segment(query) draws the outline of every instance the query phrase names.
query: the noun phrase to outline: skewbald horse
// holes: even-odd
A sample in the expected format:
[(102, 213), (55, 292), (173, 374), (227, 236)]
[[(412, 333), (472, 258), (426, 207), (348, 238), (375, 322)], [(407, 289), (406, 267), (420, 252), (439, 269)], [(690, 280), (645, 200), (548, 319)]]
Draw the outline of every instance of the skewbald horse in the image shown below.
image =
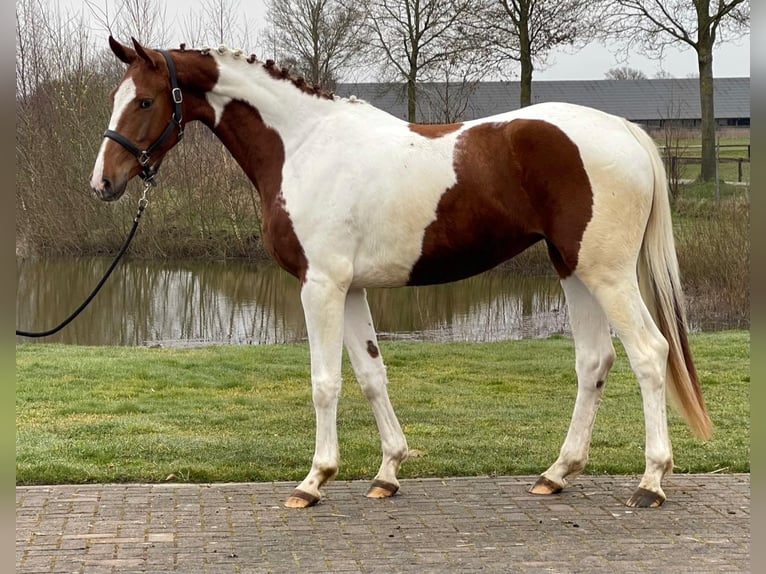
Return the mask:
[(355, 98), (339, 99), (273, 65), (227, 48), (165, 51), (124, 45), (109, 37), (112, 52), (129, 67), (112, 94), (113, 113), (92, 173), (91, 187), (97, 196), (109, 202), (119, 198), (134, 175), (150, 180), (166, 153), (179, 141), (185, 124), (198, 119), (216, 134), (256, 187), (262, 202), (264, 242), (276, 261), (299, 280), (310, 349), (312, 396), (316, 414), (316, 443), (311, 470), (285, 503), (289, 507), (307, 507), (320, 501), (320, 489), (337, 474), (339, 463), (336, 411), (341, 383), (342, 348), (344, 344), (359, 383), (372, 408), (382, 440), (382, 464), (367, 494), (374, 498), (390, 497), (398, 490), (397, 470), (408, 454), (407, 443), (388, 396), (386, 374), (366, 298), (365, 288), (431, 284), (458, 280), (487, 270), (543, 240), (564, 289), (575, 346), (578, 391), (570, 426), (557, 459), (529, 490), (543, 495), (558, 492), (582, 471), (587, 461), (595, 415), (614, 356), (610, 326), (622, 342), (641, 389), (645, 422), (645, 472), (628, 506), (659, 506), (666, 499), (660, 482), (673, 466), (666, 416), (666, 387), (696, 435), (707, 439), (712, 431), (691, 356), (672, 229), (665, 171), (654, 143), (642, 129), (626, 120), (590, 108), (560, 103), (545, 103), (478, 120), (445, 125), (411, 125)]

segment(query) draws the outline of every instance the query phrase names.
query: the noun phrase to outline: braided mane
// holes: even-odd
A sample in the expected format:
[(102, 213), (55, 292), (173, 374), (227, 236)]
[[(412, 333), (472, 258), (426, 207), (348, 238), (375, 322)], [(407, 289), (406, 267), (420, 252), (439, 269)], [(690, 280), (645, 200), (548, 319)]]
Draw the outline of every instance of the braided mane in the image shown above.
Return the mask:
[[(278, 67), (273, 59), (269, 59), (264, 62), (258, 60), (255, 54), (250, 54), (245, 60), (250, 64), (260, 64), (269, 74), (272, 78), (280, 80), (286, 80), (292, 83), (298, 89), (307, 94), (316, 96), (322, 99), (332, 100), (336, 99), (334, 93), (323, 90), (320, 85), (307, 82), (303, 77), (292, 74), (287, 67)], [(223, 45), (215, 49), (217, 53), (223, 55), (229, 53), (233, 58), (238, 59), (242, 57), (244, 53), (241, 49), (230, 49)], [(204, 55), (208, 55), (213, 48), (207, 47), (203, 47), (197, 51)], [(180, 51), (185, 51), (187, 46), (183, 42), (180, 46)]]
[[(269, 59), (262, 65), (274, 79), (285, 79), (290, 81), (299, 89), (303, 92), (309, 94), (314, 95), (320, 98), (332, 100), (336, 98), (333, 93), (323, 90), (319, 84), (314, 84), (308, 83), (303, 77), (292, 75), (287, 67), (278, 68), (273, 60)], [(248, 62), (253, 63), (249, 58)], [(252, 54), (251, 58), (256, 58)]]

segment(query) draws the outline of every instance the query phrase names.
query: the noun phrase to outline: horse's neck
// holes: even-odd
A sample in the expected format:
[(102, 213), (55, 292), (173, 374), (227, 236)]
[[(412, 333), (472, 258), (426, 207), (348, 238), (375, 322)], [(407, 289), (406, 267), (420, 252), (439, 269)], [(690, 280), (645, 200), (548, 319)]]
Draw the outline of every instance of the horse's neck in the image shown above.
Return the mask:
[(219, 65), (219, 74), (218, 81), (208, 97), (211, 104), (220, 109), (233, 99), (247, 104), (255, 110), (265, 124), (279, 133), (286, 147), (291, 147), (294, 142), (300, 142), (306, 133), (332, 103), (303, 92), (288, 79), (275, 78), (258, 62), (251, 64), (242, 58), (235, 58), (229, 55), (215, 56)]
[(219, 64), (219, 76), (215, 85), (207, 94), (206, 98), (214, 113), (210, 126), (256, 186), (264, 201), (269, 201), (278, 194), (281, 181), (281, 170), (286, 156), (301, 143), (316, 124), (334, 103), (302, 92), (288, 80), (275, 79), (258, 63), (249, 64), (245, 59), (235, 59), (229, 55), (215, 56)]
[(251, 106), (239, 101), (231, 101), (226, 106), (217, 124), (210, 127), (238, 163), (248, 177), (255, 184), (264, 205), (269, 205), (281, 190), (281, 175), (285, 157), (285, 147), (279, 132), (267, 126), (258, 113)]

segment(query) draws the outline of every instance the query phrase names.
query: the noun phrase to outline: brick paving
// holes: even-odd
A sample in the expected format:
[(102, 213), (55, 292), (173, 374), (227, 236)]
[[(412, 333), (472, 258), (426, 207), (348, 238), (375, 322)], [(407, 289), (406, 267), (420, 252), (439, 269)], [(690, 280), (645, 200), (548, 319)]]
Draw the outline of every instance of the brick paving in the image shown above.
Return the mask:
[(83, 574), (174, 573), (192, 574), (326, 572), (353, 573), (384, 573), (411, 572), (419, 574), (465, 572), (564, 573), (669, 572), (750, 572), (750, 474), (672, 475), (664, 481), (668, 500), (661, 509), (629, 509), (623, 504), (639, 481), (636, 476), (582, 476), (561, 494), (546, 497), (531, 495), (525, 489), (537, 478), (525, 476), (402, 480), (401, 493), (389, 500), (370, 500), (363, 497), (369, 481), (336, 481), (327, 487), (321, 504), (306, 510), (288, 510), (281, 505), (296, 483), (63, 485), (16, 488), (16, 574), (79, 573)]

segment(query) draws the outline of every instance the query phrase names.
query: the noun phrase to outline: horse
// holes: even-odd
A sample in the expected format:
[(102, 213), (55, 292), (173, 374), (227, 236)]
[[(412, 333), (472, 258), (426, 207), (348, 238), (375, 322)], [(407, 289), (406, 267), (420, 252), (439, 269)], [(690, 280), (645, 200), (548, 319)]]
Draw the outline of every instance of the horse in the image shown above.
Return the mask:
[(275, 64), (227, 47), (159, 50), (144, 47), (132, 37), (132, 47), (109, 37), (110, 49), (128, 68), (111, 94), (112, 114), (95, 162), (90, 185), (97, 198), (117, 201), (134, 175), (152, 183), (162, 158), (181, 140), (186, 123), (199, 120), (217, 135), (261, 195), (263, 243), (279, 265), (298, 279), (308, 335), (312, 397), (315, 414), (315, 448), (310, 470), (283, 504), (300, 509), (320, 502), (322, 488), (336, 476), (339, 466), (337, 419), (343, 345), (363, 392), (372, 408), (381, 439), (382, 462), (366, 496), (386, 499), (399, 491), (397, 472), (408, 455), (408, 445), (387, 393), (388, 379), (366, 297), (366, 289), (449, 282), (484, 272), (543, 240), (566, 299), (574, 343), (577, 393), (570, 425), (557, 458), (528, 490), (541, 496), (561, 492), (586, 466), (596, 412), (615, 356), (612, 332), (621, 340), (641, 391), (645, 425), (645, 472), (626, 504), (631, 507), (658, 507), (666, 500), (661, 479), (674, 468), (665, 407), (671, 397), (691, 428), (703, 440), (713, 432), (691, 354), (671, 218), (665, 170), (655, 144), (639, 125), (595, 109), (563, 103), (543, 103), (482, 119), (438, 125), (408, 123), (353, 97), (341, 98), (307, 82)]

